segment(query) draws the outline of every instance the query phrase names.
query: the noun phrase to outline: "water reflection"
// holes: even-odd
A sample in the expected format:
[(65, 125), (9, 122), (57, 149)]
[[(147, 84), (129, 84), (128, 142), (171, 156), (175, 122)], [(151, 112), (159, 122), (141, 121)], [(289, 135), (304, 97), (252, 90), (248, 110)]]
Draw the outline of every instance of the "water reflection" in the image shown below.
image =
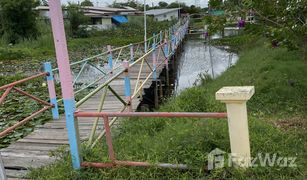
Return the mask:
[(185, 43), (184, 50), (179, 60), (179, 64), (177, 76), (177, 80), (175, 84), (175, 88), (176, 94), (180, 93), (184, 89), (191, 87), (196, 84), (200, 74), (205, 74), (210, 75), (213, 79), (220, 75), (231, 66), (237, 62), (238, 58), (237, 54), (232, 53), (228, 52), (224, 49), (221, 49), (213, 46), (209, 46), (199, 40), (190, 40)]

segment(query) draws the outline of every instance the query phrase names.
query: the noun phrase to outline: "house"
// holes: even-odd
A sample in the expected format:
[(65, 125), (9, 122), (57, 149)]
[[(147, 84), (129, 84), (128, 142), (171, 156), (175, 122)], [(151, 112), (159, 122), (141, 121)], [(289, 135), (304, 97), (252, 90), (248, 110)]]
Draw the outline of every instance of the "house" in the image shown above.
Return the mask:
[[(133, 16), (141, 13), (136, 10), (136, 9), (129, 7), (119, 8), (101, 7), (83, 6), (82, 6), (80, 7), (85, 16), (89, 17), (90, 21), (88, 25), (89, 29), (93, 29), (94, 28), (99, 30), (106, 29), (110, 28), (116, 25), (117, 25), (129, 22), (127, 16)], [(50, 19), (49, 14), (49, 7), (47, 6), (39, 6), (35, 8), (43, 19)], [(64, 9), (64, 19), (67, 15), (67, 9)]]
[(159, 21), (165, 21), (178, 20), (180, 15), (180, 9), (182, 8), (174, 8), (170, 9), (154, 9), (146, 11), (146, 15), (153, 16), (154, 20)]

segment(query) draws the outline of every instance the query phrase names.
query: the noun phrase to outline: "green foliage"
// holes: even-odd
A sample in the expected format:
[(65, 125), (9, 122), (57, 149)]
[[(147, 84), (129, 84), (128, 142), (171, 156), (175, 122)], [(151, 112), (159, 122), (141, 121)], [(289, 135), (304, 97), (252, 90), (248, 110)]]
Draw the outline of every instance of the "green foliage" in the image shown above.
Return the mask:
[[(306, 111), (307, 104), (304, 100), (307, 96), (307, 82), (305, 77), (307, 73), (306, 63), (301, 60), (297, 52), (290, 53), (284, 48), (269, 48), (263, 38), (255, 42), (255, 38), (253, 46), (248, 44), (241, 47), (242, 51), (239, 62), (220, 77), (213, 81), (206, 81), (206, 84), (186, 90), (177, 97), (172, 99), (160, 108), (159, 111), (187, 111), (198, 112), (225, 111), (225, 105), (215, 100), (215, 92), (223, 86), (232, 85), (255, 85), (257, 94), (248, 102), (249, 116), (249, 122), (252, 156), (256, 156), (258, 152), (269, 153), (276, 153), (280, 156), (287, 157), (297, 156), (296, 164), (299, 166), (295, 168), (263, 167), (251, 168), (243, 171), (239, 169), (229, 167), (208, 172), (204, 171), (207, 161), (207, 155), (212, 149), (219, 148), (230, 153), (227, 121), (208, 119), (210, 120), (199, 119), (193, 120), (186, 118), (165, 119), (165, 118), (128, 119), (121, 121), (119, 126), (112, 131), (114, 138), (114, 147), (118, 159), (123, 160), (146, 161), (154, 163), (158, 162), (181, 163), (188, 164), (193, 170), (183, 171), (167, 169), (149, 168), (128, 168), (101, 169), (87, 168), (80, 171), (72, 171), (71, 160), (68, 152), (63, 150), (55, 154), (60, 158), (55, 164), (32, 171), (29, 177), (35, 179), (100, 179), (104, 178), (117, 179), (204, 179), (305, 179), (307, 170), (305, 150), (306, 142), (306, 123), (288, 131), (282, 130), (274, 125), (271, 121), (280, 117), (285, 119), (295, 116), (302, 117), (303, 122), (307, 116)], [(107, 147), (105, 143), (100, 143), (93, 149), (84, 148), (82, 153), (85, 161), (107, 162)], [(246, 38), (241, 38), (240, 42), (244, 43)]]
[(224, 28), (226, 23), (226, 17), (224, 16), (206, 16), (205, 19), (205, 24), (209, 24), (208, 30), (209, 32), (209, 34), (213, 35), (215, 33), (224, 32)]
[(33, 39), (37, 38), (38, 34), (38, 30), (36, 25), (37, 13), (33, 10), (40, 2), (36, 0), (20, 0), (16, 1), (8, 0), (0, 0), (0, 10), (1, 8), (0, 15), (0, 34), (3, 40), (7, 43), (11, 43), (15, 44), (22, 40), (27, 39)]
[(85, 0), (81, 2), (81, 6), (94, 6), (92, 2), (89, 0)]
[(118, 8), (122, 8), (124, 6), (128, 6), (139, 10), (143, 10), (143, 6), (144, 8), (143, 4), (139, 3), (135, 0), (128, 0), (127, 2), (123, 2), (119, 3), (120, 2), (113, 1), (113, 5), (112, 3), (111, 7)]
[(67, 15), (70, 27), (70, 30), (72, 37), (82, 37), (80, 38), (88, 37), (89, 35), (86, 29), (86, 27), (81, 27), (81, 25), (86, 25), (89, 20), (88, 17), (85, 16), (81, 9), (79, 5), (71, 3), (69, 3), (67, 7)]
[(166, 8), (168, 5), (168, 3), (163, 1), (160, 1), (158, 4), (158, 6), (162, 8)]
[(208, 5), (210, 9), (221, 9), (223, 5), (223, 1), (221, 0), (209, 0)]
[(257, 20), (257, 25), (262, 27), (262, 32), (273, 41), (278, 45), (282, 45), (288, 47), (288, 49), (296, 49), (304, 47), (303, 45), (306, 44), (307, 35), (306, 16), (307, 12), (306, 9), (307, 0), (302, 0), (298, 1), (294, 0), (274, 0), (270, 1), (252, 0), (236, 1), (238, 0), (227, 0), (225, 3), (225, 8), (231, 13), (235, 13), (239, 11), (244, 17), (246, 13), (250, 13), (256, 16)]

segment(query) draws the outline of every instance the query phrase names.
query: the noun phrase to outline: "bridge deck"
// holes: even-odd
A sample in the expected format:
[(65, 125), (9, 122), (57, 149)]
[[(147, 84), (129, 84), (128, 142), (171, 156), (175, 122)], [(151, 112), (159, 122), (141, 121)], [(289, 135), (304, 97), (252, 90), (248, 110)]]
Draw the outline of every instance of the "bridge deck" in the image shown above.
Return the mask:
[[(50, 156), (50, 152), (57, 149), (62, 146), (68, 145), (68, 140), (65, 119), (63, 114), (59, 120), (53, 120), (43, 125), (37, 127), (32, 133), (12, 144), (6, 148), (0, 150), (6, 171), (6, 175), (11, 179), (24, 177), (30, 168), (35, 168), (47, 165), (53, 162), (55, 158)], [(109, 90), (104, 103), (103, 111), (116, 112), (120, 111), (124, 106)], [(84, 141), (88, 138), (91, 131), (94, 118), (78, 118), (80, 138)], [(100, 100), (103, 90), (101, 90), (78, 108), (81, 110), (92, 111), (97, 111)], [(124, 85), (123, 74), (119, 78), (111, 82), (110, 85), (124, 100)], [(136, 84), (140, 65), (135, 65), (130, 69), (131, 87), (133, 90)], [(141, 79), (142, 80), (151, 72), (150, 68), (144, 63)], [(132, 100), (133, 110), (136, 110), (139, 104), (139, 97)], [(143, 88), (148, 88), (152, 84), (151, 77)], [(99, 123), (98, 133), (103, 130), (102, 124), (102, 119)], [(163, 66), (157, 69), (157, 74), (159, 75)]]

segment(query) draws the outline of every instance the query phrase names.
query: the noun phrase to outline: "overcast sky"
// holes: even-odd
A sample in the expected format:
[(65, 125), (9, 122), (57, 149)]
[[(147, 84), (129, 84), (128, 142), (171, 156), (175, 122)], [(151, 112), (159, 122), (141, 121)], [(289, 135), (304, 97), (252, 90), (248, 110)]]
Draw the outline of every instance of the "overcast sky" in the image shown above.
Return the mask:
[[(207, 4), (208, 0), (179, 0), (179, 2), (183, 2), (187, 4), (188, 5), (195, 5), (197, 3), (203, 7), (207, 7)], [(96, 6), (98, 2), (99, 6), (106, 6), (111, 4), (115, 1), (113, 0), (91, 0), (95, 5)], [(169, 3), (177, 1), (178, 0), (146, 0), (146, 3), (151, 6), (153, 2), (155, 6), (158, 2), (163, 1)], [(78, 1), (82, 2), (82, 0), (62, 0), (63, 3), (72, 2), (78, 3)], [(127, 2), (127, 0), (116, 0), (116, 2)], [(143, 3), (143, 0), (138, 0), (138, 2)]]

